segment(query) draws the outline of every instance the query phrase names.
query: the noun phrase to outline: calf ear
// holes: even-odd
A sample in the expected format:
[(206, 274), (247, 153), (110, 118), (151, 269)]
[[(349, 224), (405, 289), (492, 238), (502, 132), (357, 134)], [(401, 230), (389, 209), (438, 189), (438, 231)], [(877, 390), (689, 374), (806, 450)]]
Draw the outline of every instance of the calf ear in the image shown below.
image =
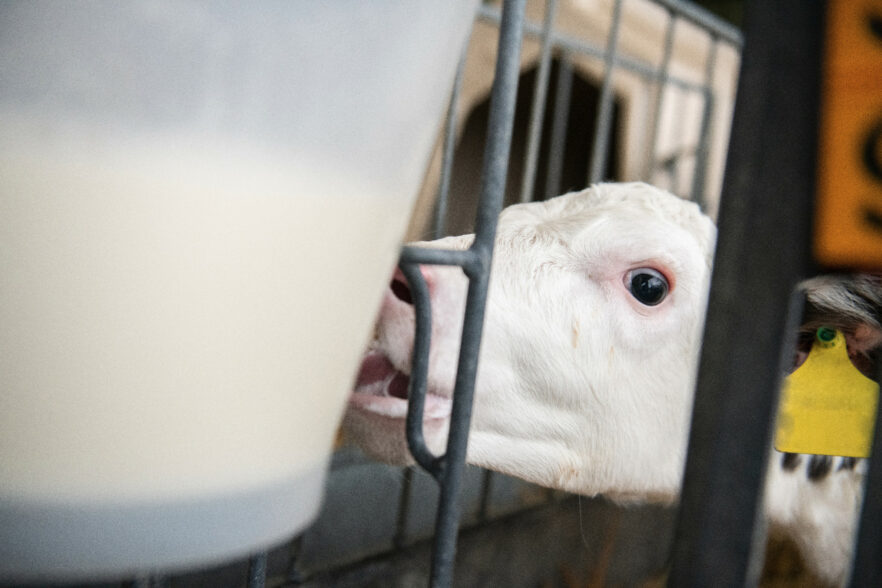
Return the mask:
[(877, 325), (860, 324), (856, 327), (854, 331), (848, 338), (850, 345), (850, 349), (852, 353), (859, 353), (868, 354), (882, 347), (882, 329)]
[(882, 274), (853, 274), (849, 275), (829, 275), (819, 276), (805, 281), (800, 285), (806, 296), (806, 303), (802, 331), (807, 334), (822, 326), (838, 329), (844, 332), (849, 343), (850, 354), (859, 353), (868, 354), (882, 346)]

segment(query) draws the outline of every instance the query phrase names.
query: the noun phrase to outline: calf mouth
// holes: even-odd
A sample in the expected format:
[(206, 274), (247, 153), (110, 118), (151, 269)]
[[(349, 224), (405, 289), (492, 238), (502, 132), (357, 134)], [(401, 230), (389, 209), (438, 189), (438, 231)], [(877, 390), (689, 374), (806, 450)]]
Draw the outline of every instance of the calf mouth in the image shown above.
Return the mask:
[[(384, 353), (378, 350), (371, 350), (365, 355), (349, 402), (350, 408), (395, 420), (405, 420), (407, 415), (410, 379), (409, 374), (397, 369)], [(438, 393), (430, 388), (426, 393), (423, 420), (425, 422), (448, 420), (451, 414), (452, 402), (451, 398)]]

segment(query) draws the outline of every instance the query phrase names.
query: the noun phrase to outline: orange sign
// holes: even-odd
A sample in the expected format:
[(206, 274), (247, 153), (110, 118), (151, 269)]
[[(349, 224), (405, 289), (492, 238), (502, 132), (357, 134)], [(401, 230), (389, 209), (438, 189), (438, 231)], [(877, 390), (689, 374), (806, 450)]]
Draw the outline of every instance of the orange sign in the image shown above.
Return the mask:
[(819, 176), (816, 213), (815, 256), (820, 263), (831, 267), (882, 270), (882, 0), (829, 0), (823, 73), (822, 104), (819, 151)]

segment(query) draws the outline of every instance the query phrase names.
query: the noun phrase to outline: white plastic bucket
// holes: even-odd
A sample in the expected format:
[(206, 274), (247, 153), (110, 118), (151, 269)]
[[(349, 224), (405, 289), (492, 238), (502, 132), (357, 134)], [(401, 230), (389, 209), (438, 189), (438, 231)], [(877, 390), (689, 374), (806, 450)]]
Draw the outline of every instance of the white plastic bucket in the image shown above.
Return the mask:
[(290, 537), (308, 524), (317, 512), (336, 428), (443, 114), (456, 64), (474, 13), (475, 1), (339, 1), (3, 3), (0, 7), (0, 581), (107, 577), (201, 565), (252, 552)]

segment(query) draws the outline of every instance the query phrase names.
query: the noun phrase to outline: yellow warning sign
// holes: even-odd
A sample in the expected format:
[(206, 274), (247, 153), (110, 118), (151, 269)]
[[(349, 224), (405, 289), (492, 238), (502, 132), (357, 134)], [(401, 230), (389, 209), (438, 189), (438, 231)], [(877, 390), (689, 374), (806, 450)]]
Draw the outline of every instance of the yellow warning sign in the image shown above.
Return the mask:
[(828, 4), (823, 77), (816, 220), (815, 255), (818, 261), (826, 266), (865, 269), (882, 269), (882, 0), (831, 0)]

